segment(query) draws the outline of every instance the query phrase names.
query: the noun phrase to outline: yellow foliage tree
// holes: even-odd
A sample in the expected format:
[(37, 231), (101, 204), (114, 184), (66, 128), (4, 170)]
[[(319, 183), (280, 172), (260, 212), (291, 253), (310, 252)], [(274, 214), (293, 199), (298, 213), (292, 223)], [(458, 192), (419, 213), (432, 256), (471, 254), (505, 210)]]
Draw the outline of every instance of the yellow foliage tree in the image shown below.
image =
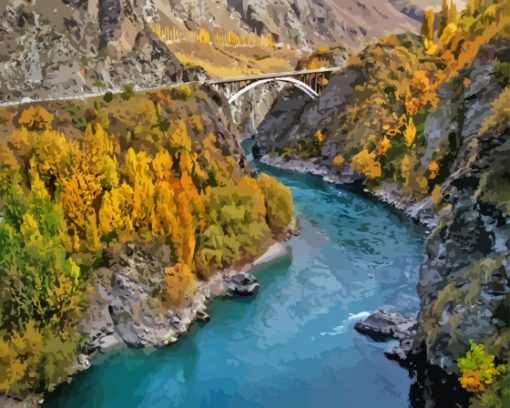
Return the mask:
[(391, 147), (391, 141), (387, 138), (386, 134), (377, 144), (376, 149), (375, 151), (378, 156), (382, 156), (386, 155), (386, 154)]
[(54, 117), (54, 115), (49, 112), (41, 106), (37, 105), (32, 105), (23, 111), (18, 121), (19, 125), (33, 131), (42, 131), (51, 129), (51, 127)]
[(109, 234), (115, 232), (122, 238), (129, 238), (134, 230), (132, 217), (134, 206), (134, 193), (132, 187), (123, 182), (119, 187), (113, 189), (109, 192), (105, 192), (99, 213), (99, 222), (100, 230), (102, 234)]
[(411, 147), (413, 145), (416, 135), (417, 130), (415, 124), (414, 126), (414, 122), (413, 118), (409, 118), (409, 122), (407, 124), (404, 132), (404, 136), (405, 142), (407, 147)]
[(166, 296), (169, 305), (173, 307), (182, 307), (191, 300), (197, 289), (197, 281), (195, 276), (187, 264), (177, 263), (175, 266), (166, 268), (165, 273)]
[(335, 171), (340, 172), (343, 170), (345, 163), (345, 158), (340, 154), (339, 154), (335, 156), (333, 160), (332, 165), (335, 170)]
[(314, 136), (314, 140), (318, 145), (322, 145), (324, 142), (326, 138), (326, 137), (320, 128), (315, 132)]
[(423, 20), (421, 28), (421, 33), (422, 39), (425, 43), (425, 40), (432, 41), (434, 40), (434, 26), (435, 14), (433, 9), (429, 8), (424, 11), (424, 13)]
[(436, 161), (432, 161), (429, 163), (428, 170), (428, 176), (429, 180), (433, 180), (438, 177), (439, 171), (439, 165)]
[(364, 175), (367, 179), (372, 180), (376, 179), (381, 177), (382, 171), (380, 163), (377, 160), (377, 156), (375, 152), (370, 152), (366, 149), (364, 149), (352, 157), (351, 162), (351, 166), (353, 170), (360, 174)]
[(172, 175), (173, 159), (166, 149), (157, 153), (152, 163), (154, 174), (157, 180), (164, 180), (169, 181)]

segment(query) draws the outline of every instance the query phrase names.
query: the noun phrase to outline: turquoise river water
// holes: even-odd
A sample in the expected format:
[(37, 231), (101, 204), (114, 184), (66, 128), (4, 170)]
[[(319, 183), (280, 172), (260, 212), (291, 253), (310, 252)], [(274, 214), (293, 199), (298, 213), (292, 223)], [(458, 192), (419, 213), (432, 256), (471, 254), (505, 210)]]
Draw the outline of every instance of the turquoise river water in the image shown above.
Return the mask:
[(119, 408), (142, 407), (158, 408), (169, 407), (265, 407), (315, 407), (392, 408), (407, 407), (410, 382), (406, 371), (384, 357), (385, 343), (377, 343), (358, 334), (353, 328), (356, 320), (379, 307), (411, 314), (417, 312), (418, 302), (415, 289), (419, 265), (422, 259), (426, 230), (387, 206), (345, 189), (325, 184), (317, 177), (284, 172), (258, 163), (259, 170), (268, 172), (291, 188), (302, 231), (300, 235), (290, 240), (292, 256), (255, 272), (262, 288), (257, 295), (249, 299), (223, 298), (210, 302), (211, 321), (206, 324), (195, 324), (188, 335), (167, 348), (154, 350), (126, 350), (95, 360), (92, 368), (74, 378), (72, 383), (61, 387), (47, 399), (44, 408), (69, 407)]

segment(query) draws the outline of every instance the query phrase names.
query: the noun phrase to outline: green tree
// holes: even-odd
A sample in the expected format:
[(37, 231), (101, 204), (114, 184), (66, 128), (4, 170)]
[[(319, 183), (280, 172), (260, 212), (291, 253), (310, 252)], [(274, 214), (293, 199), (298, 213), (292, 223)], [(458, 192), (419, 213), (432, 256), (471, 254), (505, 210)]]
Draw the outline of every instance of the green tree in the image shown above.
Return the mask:
[(442, 3), (441, 9), (439, 14), (439, 18), (437, 30), (437, 38), (440, 38), (444, 30), (448, 24), (449, 22), (449, 8), (447, 0), (443, 0)]

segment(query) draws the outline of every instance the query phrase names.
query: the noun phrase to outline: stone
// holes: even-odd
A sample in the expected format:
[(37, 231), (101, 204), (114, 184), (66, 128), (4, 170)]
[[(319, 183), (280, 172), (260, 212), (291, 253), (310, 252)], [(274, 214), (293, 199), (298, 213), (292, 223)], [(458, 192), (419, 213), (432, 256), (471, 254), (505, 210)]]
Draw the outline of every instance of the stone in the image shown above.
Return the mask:
[(398, 313), (392, 313), (381, 310), (378, 310), (359, 322), (355, 323), (355, 328), (358, 332), (371, 338), (377, 341), (385, 341), (389, 339), (395, 339), (400, 340), (408, 338), (415, 332), (416, 321), (405, 317)]
[(239, 273), (234, 275), (230, 278), (230, 282), (228, 292), (230, 295), (245, 296), (249, 296), (253, 295), (257, 293), (259, 289), (259, 285), (255, 277), (248, 273)]

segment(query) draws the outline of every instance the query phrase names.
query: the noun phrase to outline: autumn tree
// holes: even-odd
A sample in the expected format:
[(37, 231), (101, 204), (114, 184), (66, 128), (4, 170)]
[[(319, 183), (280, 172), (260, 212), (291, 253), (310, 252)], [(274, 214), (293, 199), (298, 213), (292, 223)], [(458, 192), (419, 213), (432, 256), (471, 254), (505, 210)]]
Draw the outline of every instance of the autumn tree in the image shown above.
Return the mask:
[(263, 172), (257, 179), (258, 185), (264, 194), (267, 218), (269, 226), (277, 230), (281, 230), (289, 225), (294, 214), (294, 210), (292, 200), (292, 196), (290, 190), (284, 185)]
[(434, 10), (429, 8), (424, 11), (423, 21), (422, 24), (420, 33), (425, 44), (425, 40), (432, 41), (434, 40), (434, 27), (435, 15)]
[(164, 272), (164, 279), (166, 287), (165, 297), (170, 307), (183, 307), (191, 300), (197, 289), (197, 281), (195, 276), (188, 265), (180, 263), (177, 263), (176, 265), (166, 268)]
[(52, 123), (55, 116), (49, 112), (41, 106), (37, 105), (32, 105), (23, 111), (18, 121), (19, 125), (28, 129), (32, 131), (42, 131), (51, 129)]
[(377, 179), (381, 177), (382, 171), (379, 161), (377, 161), (377, 157), (375, 152), (370, 152), (366, 149), (364, 149), (352, 157), (350, 164), (354, 171), (365, 176), (368, 180), (372, 180)]
[(447, 0), (442, 0), (442, 4), (441, 9), (439, 13), (439, 17), (437, 31), (437, 38), (441, 37), (442, 34), (449, 22), (449, 12), (450, 14), (448, 2)]

